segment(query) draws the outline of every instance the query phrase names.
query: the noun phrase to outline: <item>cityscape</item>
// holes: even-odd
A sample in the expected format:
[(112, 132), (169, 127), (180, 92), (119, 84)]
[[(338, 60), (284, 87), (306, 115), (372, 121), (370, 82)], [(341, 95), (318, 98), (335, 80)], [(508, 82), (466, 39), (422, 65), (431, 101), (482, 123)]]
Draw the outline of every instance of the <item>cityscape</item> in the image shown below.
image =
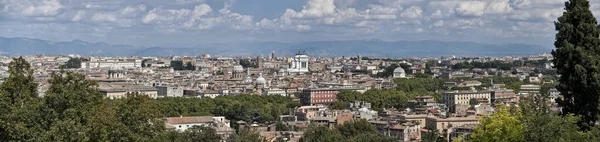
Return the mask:
[[(55, 0), (8, 1), (0, 1), (0, 17), (9, 21), (0, 21), (0, 79), (0, 141), (97, 141), (270, 142), (472, 142), (571, 141), (600, 141), (600, 42), (600, 27), (594, 15), (600, 6), (600, 1), (593, 0), (523, 1), (496, 0), (484, 1), (412, 1), (390, 0), (373, 1), (359, 0), (306, 0), (295, 2), (265, 0), (260, 2), (225, 0), (179, 0), (171, 2), (149, 1), (145, 2), (112, 0), (87, 2)], [(462, 28), (440, 28), (447, 24), (466, 19), (478, 19)], [(276, 7), (280, 5), (289, 6), (281, 16), (274, 16), (267, 7)], [(22, 22), (30, 24), (31, 29), (39, 29), (36, 24), (49, 24), (38, 32), (23, 31)], [(516, 25), (504, 27), (506, 23), (494, 16), (515, 20)], [(506, 13), (514, 14), (527, 11), (526, 17), (499, 16)], [(547, 26), (543, 32), (525, 29), (523, 27)], [(495, 28), (515, 30), (519, 32), (502, 31), (489, 35)], [(432, 22), (429, 28), (417, 26)], [(55, 29), (59, 25), (73, 29)], [(389, 30), (390, 24), (401, 25)]]

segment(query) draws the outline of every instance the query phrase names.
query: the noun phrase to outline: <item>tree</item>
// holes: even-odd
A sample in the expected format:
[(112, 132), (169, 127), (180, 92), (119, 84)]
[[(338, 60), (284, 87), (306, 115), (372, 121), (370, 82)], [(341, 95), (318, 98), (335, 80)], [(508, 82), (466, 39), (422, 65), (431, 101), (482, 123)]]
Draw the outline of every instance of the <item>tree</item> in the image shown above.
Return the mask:
[(212, 128), (208, 127), (199, 126), (195, 126), (193, 127), (188, 129), (183, 133), (178, 141), (193, 142), (220, 142), (222, 138), (220, 135), (217, 135), (216, 130)]
[(600, 113), (599, 101), (600, 97), (600, 59), (599, 44), (600, 46), (599, 30), (596, 19), (589, 9), (590, 5), (587, 0), (569, 0), (565, 5), (565, 11), (558, 19), (555, 25), (557, 31), (555, 45), (556, 49), (551, 52), (554, 57), (553, 62), (557, 71), (557, 73), (561, 75), (557, 89), (563, 96), (563, 100), (557, 101), (562, 107), (563, 116), (571, 113), (582, 116), (578, 124), (582, 130), (588, 130), (595, 125)]
[(193, 70), (191, 71), (196, 70), (196, 68), (191, 62), (187, 62), (185, 67), (183, 68), (186, 70)]
[(428, 131), (430, 132), (425, 133), (422, 137), (423, 142), (443, 142), (444, 140), (443, 136), (440, 135), (439, 130), (438, 130), (434, 128), (430, 130)]
[(266, 141), (256, 132), (252, 131), (248, 129), (241, 129), (243, 130), (238, 130), (240, 131), (236, 134), (232, 135), (231, 134), (227, 140), (227, 142), (261, 142)]
[(24, 139), (28, 137), (33, 137), (33, 135), (26, 135), (28, 131), (26, 126), (29, 126), (25, 119), (29, 120), (34, 118), (23, 118), (24, 114), (22, 113), (30, 114), (29, 104), (38, 104), (37, 94), (38, 96), (37, 88), (38, 84), (34, 82), (33, 70), (27, 61), (21, 57), (18, 58), (13, 58), (13, 61), (8, 65), (10, 75), (0, 86), (0, 111), (0, 141), (4, 141)]
[(184, 61), (171, 61), (170, 65), (173, 69), (174, 70), (184, 70), (185, 68), (183, 62)]
[(525, 141), (524, 129), (520, 118), (522, 118), (522, 113), (518, 110), (514, 112), (508, 111), (512, 109), (510, 109), (506, 106), (502, 105), (498, 105), (497, 110), (494, 114), (490, 116), (484, 117), (480, 120), (480, 126), (476, 127), (473, 133), (472, 132), (471, 140), (475, 142), (503, 141), (504, 142), (518, 142)]
[(78, 58), (70, 58), (66, 63), (64, 66), (66, 68), (81, 68), (81, 62), (83, 61), (87, 61), (86, 59)]
[(116, 111), (118, 115), (117, 118), (119, 122), (128, 127), (127, 136), (126, 141), (147, 141), (159, 136), (164, 130), (164, 126), (163, 115), (161, 115), (157, 107), (150, 99), (147, 95), (136, 93), (129, 93), (126, 98), (121, 100), (117, 100)]

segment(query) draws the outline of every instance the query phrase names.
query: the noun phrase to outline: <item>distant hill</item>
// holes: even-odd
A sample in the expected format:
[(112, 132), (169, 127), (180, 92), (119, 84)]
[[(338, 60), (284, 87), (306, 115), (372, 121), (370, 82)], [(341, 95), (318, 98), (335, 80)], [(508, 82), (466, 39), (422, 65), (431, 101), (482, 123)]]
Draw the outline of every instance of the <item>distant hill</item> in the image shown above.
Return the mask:
[(312, 57), (343, 56), (352, 56), (359, 54), (364, 56), (409, 57), (434, 57), (455, 55), (456, 56), (499, 56), (522, 55), (532, 55), (550, 52), (550, 48), (544, 47), (538, 45), (516, 44), (486, 44), (470, 42), (446, 41), (436, 41), (432, 40), (418, 41), (402, 41), (388, 42), (377, 40), (361, 40), (294, 42), (266, 42), (244, 43), (230, 43), (208, 44), (182, 48), (176, 47), (138, 47), (127, 45), (113, 45), (105, 43), (93, 43), (77, 40), (66, 42), (55, 42), (37, 39), (21, 38), (8, 38), (0, 37), (0, 54), (13, 56), (24, 55), (55, 54), (65, 55), (70, 54), (108, 56), (167, 56), (171, 55), (192, 56), (196, 56), (205, 53), (216, 55), (231, 56), (253, 56), (262, 55), (267, 56), (274, 50), (277, 56), (290, 56), (300, 51), (304, 51)]

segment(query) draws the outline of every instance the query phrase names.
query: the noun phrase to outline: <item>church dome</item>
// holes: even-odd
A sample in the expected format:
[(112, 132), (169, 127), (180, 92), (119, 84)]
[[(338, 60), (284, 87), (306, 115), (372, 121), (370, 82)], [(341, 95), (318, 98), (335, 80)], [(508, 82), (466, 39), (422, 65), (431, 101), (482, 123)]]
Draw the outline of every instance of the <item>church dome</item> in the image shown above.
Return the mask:
[(397, 73), (405, 73), (405, 70), (403, 68), (399, 67), (393, 70), (395, 71), (392, 72)]
[(259, 76), (256, 80), (256, 84), (265, 84), (266, 83), (266, 79), (262, 77), (262, 73), (261, 72)]

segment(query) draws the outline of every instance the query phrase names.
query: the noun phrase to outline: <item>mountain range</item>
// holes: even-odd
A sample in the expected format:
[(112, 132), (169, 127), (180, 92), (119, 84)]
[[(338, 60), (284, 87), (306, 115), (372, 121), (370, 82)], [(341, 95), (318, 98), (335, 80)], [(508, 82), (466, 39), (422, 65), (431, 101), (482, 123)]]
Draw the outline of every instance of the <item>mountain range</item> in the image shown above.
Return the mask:
[(354, 56), (358, 54), (365, 56), (392, 57), (421, 57), (458, 56), (514, 56), (535, 55), (550, 52), (550, 48), (537, 45), (521, 44), (488, 44), (471, 42), (426, 40), (420, 41), (395, 41), (391, 42), (378, 40), (354, 40), (332, 41), (285, 42), (262, 42), (228, 43), (202, 44), (195, 47), (139, 47), (128, 45), (116, 45), (99, 42), (100, 43), (94, 43), (77, 40), (65, 42), (56, 42), (38, 39), (22, 38), (10, 38), (0, 37), (0, 54), (11, 56), (48, 54), (61, 55), (75, 54), (82, 55), (109, 56), (168, 56), (172, 55), (181, 56), (197, 56), (205, 53), (213, 55), (228, 56), (255, 56), (263, 54), (268, 56), (271, 52), (275, 52), (277, 56), (290, 56), (300, 51), (304, 52), (310, 56), (315, 57), (344, 56)]

